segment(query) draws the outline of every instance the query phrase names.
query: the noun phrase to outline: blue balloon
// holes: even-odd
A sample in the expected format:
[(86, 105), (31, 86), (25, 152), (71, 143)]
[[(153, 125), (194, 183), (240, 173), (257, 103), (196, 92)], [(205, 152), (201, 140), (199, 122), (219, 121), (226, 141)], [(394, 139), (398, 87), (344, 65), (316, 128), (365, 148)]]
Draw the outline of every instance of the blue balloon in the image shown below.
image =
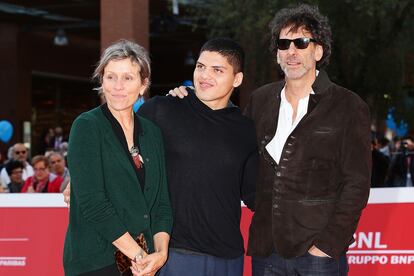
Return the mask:
[(6, 120), (2, 120), (1, 122), (0, 120), (0, 140), (5, 143), (8, 143), (12, 137), (13, 133), (13, 127), (11, 123), (10, 122)]
[(143, 98), (144, 97), (139, 97), (135, 103), (134, 102), (133, 108), (134, 112), (137, 112), (141, 105), (145, 102)]
[(395, 121), (394, 118), (390, 117), (388, 117), (386, 121), (387, 128), (388, 128), (394, 131), (396, 130), (397, 126)]
[(395, 122), (394, 115), (395, 108), (394, 107), (390, 107), (392, 108), (389, 108), (386, 121), (387, 128), (388, 128), (393, 131), (396, 131), (397, 129), (397, 123)]
[(399, 125), (396, 130), (396, 132), (397, 136), (402, 137), (407, 135), (408, 131), (408, 124), (403, 121), (405, 120), (401, 120), (401, 121)]

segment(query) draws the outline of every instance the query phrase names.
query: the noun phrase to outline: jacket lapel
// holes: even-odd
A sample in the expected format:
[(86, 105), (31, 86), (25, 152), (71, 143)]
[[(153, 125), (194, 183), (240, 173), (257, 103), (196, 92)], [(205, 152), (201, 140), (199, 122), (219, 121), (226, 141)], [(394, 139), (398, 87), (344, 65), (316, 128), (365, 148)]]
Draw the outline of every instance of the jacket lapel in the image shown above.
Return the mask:
[[(281, 100), (281, 92), (286, 83), (282, 81), (277, 83), (276, 89), (276, 96), (269, 99), (266, 103), (265, 108), (263, 112), (266, 114), (264, 123), (266, 127), (265, 131), (264, 142), (263, 150), (265, 159), (271, 164), (274, 164), (274, 160), (268, 152), (265, 147), (273, 138), (275, 136), (277, 128), (279, 112)], [(321, 70), (320, 71), (317, 78), (312, 86), (312, 88), (315, 94), (310, 94), (309, 98), (308, 109), (306, 114), (301, 120), (291, 134), (294, 135), (301, 127), (304, 124), (311, 118), (317, 106), (321, 99), (325, 96), (325, 92), (331, 83), (325, 71)]]
[(279, 112), (281, 100), (281, 91), (284, 85), (284, 82), (283, 85), (278, 85), (276, 86), (274, 96), (272, 97), (267, 101), (263, 111), (264, 116), (265, 120), (264, 125), (266, 126), (265, 133), (266, 146), (270, 141), (275, 136), (278, 123)]
[(284, 86), (284, 82), (277, 84), (274, 91), (274, 96), (270, 97), (266, 103), (264, 107), (263, 114), (265, 114), (264, 119), (264, 123), (260, 125), (265, 125), (264, 133), (264, 137), (262, 137), (261, 143), (263, 155), (264, 159), (272, 166), (277, 163), (269, 153), (266, 148), (267, 145), (275, 136), (278, 124), (279, 111), (281, 102), (281, 91)]
[(320, 70), (318, 75), (315, 81), (312, 86), (312, 88), (315, 93), (316, 94), (310, 94), (309, 99), (308, 105), (308, 109), (306, 114), (298, 124), (296, 128), (293, 130), (292, 134), (295, 134), (300, 127), (308, 121), (309, 121), (309, 119), (313, 117), (315, 109), (317, 108), (319, 102), (324, 98), (328, 97), (330, 95), (327, 95), (326, 91), (328, 87), (332, 84), (328, 77), (326, 72), (322, 70)]

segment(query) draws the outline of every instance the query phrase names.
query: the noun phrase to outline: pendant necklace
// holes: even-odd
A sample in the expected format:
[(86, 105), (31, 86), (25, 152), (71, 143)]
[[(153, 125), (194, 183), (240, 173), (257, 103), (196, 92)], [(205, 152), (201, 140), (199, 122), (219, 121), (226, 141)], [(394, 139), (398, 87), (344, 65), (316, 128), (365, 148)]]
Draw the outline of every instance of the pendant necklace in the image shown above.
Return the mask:
[(139, 169), (143, 168), (142, 167), (143, 161), (142, 157), (139, 153), (139, 148), (135, 145), (131, 147), (130, 152), (131, 155), (136, 167)]
[[(135, 165), (138, 169), (141, 169), (143, 165), (143, 161), (142, 157), (139, 152), (139, 148), (135, 145), (133, 145), (130, 150), (130, 153)], [(134, 114), (132, 114), (132, 118), (134, 118)], [(134, 126), (134, 123), (133, 124)]]

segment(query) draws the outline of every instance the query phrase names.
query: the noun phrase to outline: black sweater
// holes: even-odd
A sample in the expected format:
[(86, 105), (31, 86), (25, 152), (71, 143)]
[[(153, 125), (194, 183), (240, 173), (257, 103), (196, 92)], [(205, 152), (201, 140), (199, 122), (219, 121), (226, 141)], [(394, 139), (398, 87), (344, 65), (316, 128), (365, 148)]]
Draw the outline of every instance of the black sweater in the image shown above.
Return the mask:
[(241, 256), (244, 252), (243, 241), (240, 231), (240, 219), (241, 215), (240, 198), (252, 210), (254, 206), (255, 186), (258, 164), (258, 157), (254, 125), (251, 120), (243, 116), (238, 107), (229, 107), (218, 110), (213, 110), (201, 102), (192, 92), (184, 99), (169, 97), (154, 97), (144, 104), (138, 111), (139, 115), (148, 118), (160, 127), (165, 141), (168, 178), (174, 221), (170, 247), (189, 250), (224, 258), (233, 258)]

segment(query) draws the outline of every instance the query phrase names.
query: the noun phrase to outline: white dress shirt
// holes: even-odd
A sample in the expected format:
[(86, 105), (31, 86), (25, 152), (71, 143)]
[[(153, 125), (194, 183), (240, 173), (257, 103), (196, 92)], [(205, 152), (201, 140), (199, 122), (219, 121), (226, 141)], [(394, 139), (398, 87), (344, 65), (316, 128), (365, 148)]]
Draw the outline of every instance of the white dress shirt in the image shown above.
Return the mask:
[[(266, 145), (266, 149), (275, 161), (279, 164), (283, 148), (288, 137), (298, 124), (307, 112), (309, 100), (309, 95), (299, 100), (296, 116), (293, 122), (293, 109), (290, 103), (287, 101), (285, 93), (285, 86), (281, 92), (281, 100), (279, 112), (278, 123), (276, 133), (270, 142)], [(310, 94), (315, 94), (313, 89)]]

